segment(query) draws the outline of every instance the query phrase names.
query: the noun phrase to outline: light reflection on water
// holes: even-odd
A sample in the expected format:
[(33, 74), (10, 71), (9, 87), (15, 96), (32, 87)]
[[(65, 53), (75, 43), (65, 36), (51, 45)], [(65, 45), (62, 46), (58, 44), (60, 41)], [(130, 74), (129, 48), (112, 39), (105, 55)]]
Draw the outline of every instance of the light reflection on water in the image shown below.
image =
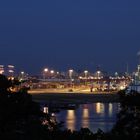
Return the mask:
[(119, 103), (95, 103), (91, 104), (86, 104), (80, 105), (78, 109), (74, 110), (63, 110), (56, 114), (56, 119), (59, 121), (64, 121), (65, 123), (65, 128), (67, 128), (73, 130), (78, 130), (82, 127), (85, 128), (89, 128), (91, 131), (96, 132), (98, 129), (99, 128), (106, 132), (111, 130), (116, 121), (116, 115), (119, 111)]
[(105, 108), (104, 103), (96, 103), (95, 106), (96, 106), (95, 109), (97, 114), (101, 114), (104, 115)]
[(112, 116), (113, 110), (113, 106), (110, 102), (109, 104), (109, 116)]
[(82, 120), (86, 120), (85, 121), (81, 121), (82, 124), (81, 124), (83, 128), (88, 128), (89, 126), (89, 121), (88, 120), (89, 116), (89, 112), (88, 105), (84, 105), (84, 107), (82, 113)]
[(66, 123), (66, 127), (72, 130), (73, 130), (77, 129), (75, 127), (76, 118), (75, 114), (75, 110), (67, 110)]

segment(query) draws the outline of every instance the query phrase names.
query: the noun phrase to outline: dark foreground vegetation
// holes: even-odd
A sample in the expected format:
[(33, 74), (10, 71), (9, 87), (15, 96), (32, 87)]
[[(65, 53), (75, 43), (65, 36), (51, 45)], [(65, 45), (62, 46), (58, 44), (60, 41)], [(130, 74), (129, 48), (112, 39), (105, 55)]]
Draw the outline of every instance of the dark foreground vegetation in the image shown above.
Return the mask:
[(138, 140), (140, 135), (140, 106), (137, 104), (128, 104), (130, 99), (126, 99), (129, 98), (125, 96), (124, 92), (120, 93), (119, 92), (122, 103), (122, 109), (118, 115), (118, 119), (116, 124), (112, 130), (111, 132), (105, 133), (101, 130), (100, 129), (95, 133), (91, 132), (88, 128), (80, 128), (82, 129), (78, 131), (62, 130), (61, 128), (61, 124), (58, 123), (54, 120), (52, 120), (51, 116), (48, 115), (43, 113), (40, 108), (39, 104), (33, 101), (31, 95), (28, 94), (26, 88), (22, 88), (18, 91), (14, 93), (12, 89), (16, 86), (21, 84), (16, 80), (8, 80), (5, 76), (1, 75), (0, 76), (0, 140), (118, 140), (122, 139), (131, 140)]

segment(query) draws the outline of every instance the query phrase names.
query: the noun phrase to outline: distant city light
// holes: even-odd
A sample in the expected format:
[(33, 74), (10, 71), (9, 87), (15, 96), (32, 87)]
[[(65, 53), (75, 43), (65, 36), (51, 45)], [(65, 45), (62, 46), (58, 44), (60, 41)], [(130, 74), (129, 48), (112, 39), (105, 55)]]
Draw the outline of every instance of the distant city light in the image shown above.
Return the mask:
[(44, 72), (48, 72), (48, 68), (46, 68), (45, 67)]
[(9, 73), (13, 73), (14, 71), (13, 70), (9, 70)]
[(54, 70), (51, 70), (50, 73), (53, 74), (54, 74)]
[(72, 79), (73, 69), (70, 69), (69, 71), (69, 75), (70, 79)]
[(87, 77), (88, 71), (86, 70), (84, 71), (85, 77)]
[(4, 72), (4, 65), (0, 65), (0, 74), (3, 74)]
[(100, 74), (101, 72), (102, 71), (97, 71), (97, 74)]
[(8, 65), (8, 68), (14, 68), (14, 66), (12, 65)]
[(21, 73), (23, 76), (24, 72), (24, 71), (22, 71)]

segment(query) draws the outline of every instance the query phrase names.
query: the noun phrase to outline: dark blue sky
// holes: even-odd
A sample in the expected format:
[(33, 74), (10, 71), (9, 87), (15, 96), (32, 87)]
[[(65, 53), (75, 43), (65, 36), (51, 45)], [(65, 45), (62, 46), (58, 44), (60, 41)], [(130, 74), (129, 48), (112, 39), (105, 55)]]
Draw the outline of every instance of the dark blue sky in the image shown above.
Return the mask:
[(88, 69), (95, 71), (98, 65), (105, 71), (126, 71), (126, 64), (129, 63), (130, 70), (134, 70), (138, 61), (137, 53), (140, 49), (140, 0), (4, 0), (0, 2), (0, 64), (14, 64), (18, 70), (24, 70), (30, 73), (39, 73), (44, 66), (45, 66), (60, 70), (66, 70), (70, 68), (79, 69)]

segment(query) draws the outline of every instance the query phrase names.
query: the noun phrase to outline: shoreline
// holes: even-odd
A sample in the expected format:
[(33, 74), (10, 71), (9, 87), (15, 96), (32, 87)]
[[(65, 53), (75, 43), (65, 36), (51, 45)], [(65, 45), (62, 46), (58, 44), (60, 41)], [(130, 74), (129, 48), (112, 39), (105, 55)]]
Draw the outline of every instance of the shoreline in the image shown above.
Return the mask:
[(52, 94), (50, 93), (55, 94), (59, 94), (57, 93), (62, 94), (117, 94), (118, 91), (96, 91), (90, 92), (90, 90), (84, 89), (86, 90), (81, 90), (73, 89), (71, 92), (71, 89), (36, 89), (32, 90), (29, 90), (28, 93), (30, 94), (34, 94), (32, 95), (37, 94)]
[(29, 92), (30, 95), (32, 95), (33, 100), (39, 102), (43, 102), (60, 103), (78, 103), (76, 104), (89, 103), (102, 102), (106, 103), (115, 102), (120, 102), (119, 99), (119, 95), (116, 93), (73, 93), (69, 92), (65, 93), (31, 93)]

